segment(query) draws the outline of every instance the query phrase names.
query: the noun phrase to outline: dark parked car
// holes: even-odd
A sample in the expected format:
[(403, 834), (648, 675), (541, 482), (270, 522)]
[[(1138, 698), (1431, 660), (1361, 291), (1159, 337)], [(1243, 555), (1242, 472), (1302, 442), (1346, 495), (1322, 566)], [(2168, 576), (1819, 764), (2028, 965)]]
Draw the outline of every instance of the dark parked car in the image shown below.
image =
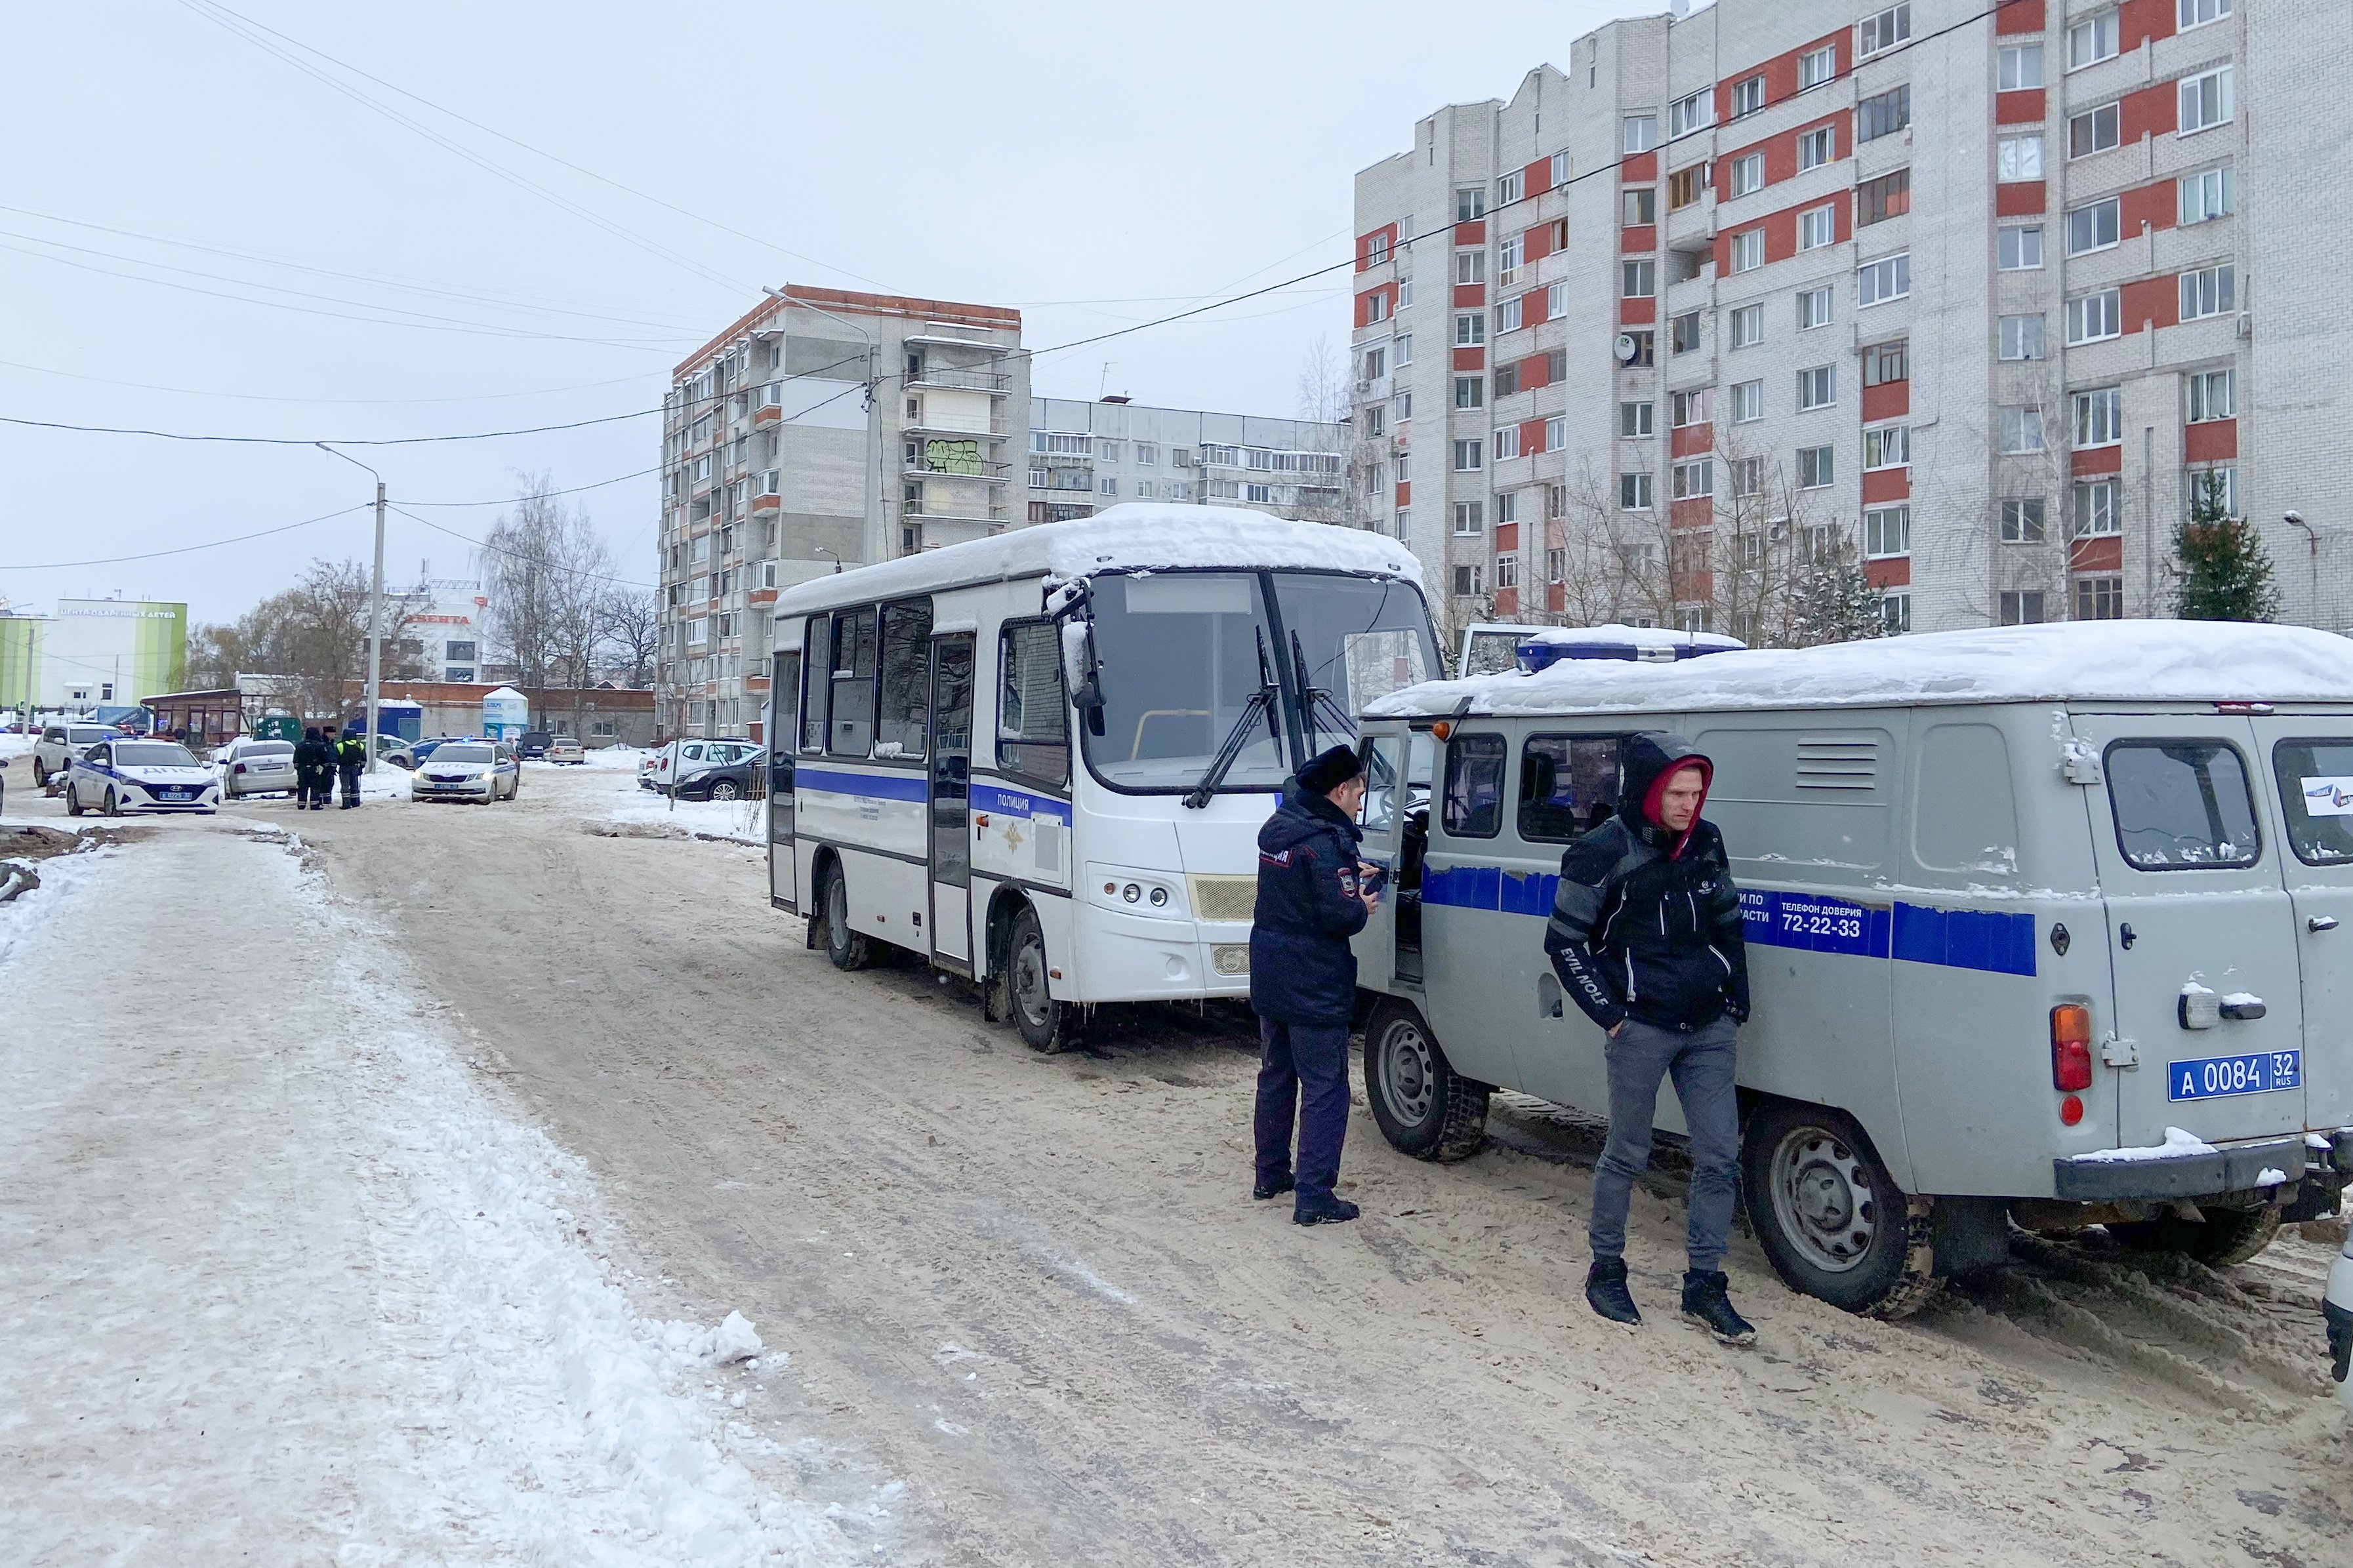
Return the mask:
[(747, 752), (733, 763), (712, 763), (699, 767), (692, 763), (672, 790), (678, 799), (733, 801), (750, 796), (764, 781), (768, 752), (763, 748)]
[(543, 760), (554, 739), (551, 731), (532, 731), (522, 733), (516, 744), (516, 755), (522, 760)]

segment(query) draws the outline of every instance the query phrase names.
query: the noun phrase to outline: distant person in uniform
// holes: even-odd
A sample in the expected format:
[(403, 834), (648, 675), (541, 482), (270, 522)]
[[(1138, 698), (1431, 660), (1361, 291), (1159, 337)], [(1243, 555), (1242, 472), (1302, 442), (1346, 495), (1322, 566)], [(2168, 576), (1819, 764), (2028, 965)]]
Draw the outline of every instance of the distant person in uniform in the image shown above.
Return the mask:
[(333, 770), (333, 752), (323, 739), (320, 727), (305, 727), (302, 741), (295, 746), (294, 756), (298, 787), (297, 794), (298, 809), (322, 809), (331, 791)]
[[(1337, 745), (1312, 759), (1286, 785), (1281, 804), (1260, 833), (1257, 899), (1250, 943), (1251, 1003), (1260, 1018), (1262, 1053), (1255, 1108), (1256, 1199), (1268, 1200), (1296, 1189), (1293, 1220), (1300, 1225), (1343, 1223), (1358, 1217), (1358, 1207), (1334, 1194), (1350, 1104), (1346, 1079), (1350, 1024), (1356, 998), (1356, 964), (1349, 939), (1365, 927), (1377, 897), (1365, 883), (1371, 868), (1358, 859), (1356, 814), (1366, 791), (1360, 762), (1351, 748)], [(1292, 1155), (1294, 1111), (1298, 1139), (1295, 1175)]]
[(1741, 912), (1721, 833), (1701, 816), (1713, 763), (1679, 735), (1644, 732), (1625, 742), (1617, 813), (1567, 849), (1544, 947), (1563, 988), (1605, 1033), (1609, 1126), (1593, 1184), (1588, 1301), (1600, 1316), (1632, 1326), (1640, 1322), (1622, 1256), (1631, 1187), (1648, 1166), (1660, 1081), (1672, 1077), (1689, 1131), (1692, 1158), (1682, 1310), (1727, 1343), (1749, 1343), (1756, 1331), (1731, 1306), (1722, 1267), (1734, 1208), (1740, 1131), (1735, 1086), (1736, 1035), (1751, 1010)]
[(335, 749), (335, 760), (342, 788), (342, 808), (356, 808), (360, 804), (361, 777), (367, 761), (367, 742), (360, 735), (347, 732)]

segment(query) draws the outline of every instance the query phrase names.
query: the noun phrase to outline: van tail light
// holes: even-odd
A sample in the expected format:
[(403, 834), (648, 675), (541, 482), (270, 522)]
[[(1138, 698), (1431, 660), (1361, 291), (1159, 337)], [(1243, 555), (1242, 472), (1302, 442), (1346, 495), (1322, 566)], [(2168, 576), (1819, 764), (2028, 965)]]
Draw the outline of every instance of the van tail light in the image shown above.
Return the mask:
[(2093, 1082), (2093, 1062), (2091, 1051), (2091, 1020), (2089, 1009), (2080, 1005), (2061, 1005), (2051, 1009), (2051, 1034), (2053, 1089), (2069, 1092), (2089, 1089)]

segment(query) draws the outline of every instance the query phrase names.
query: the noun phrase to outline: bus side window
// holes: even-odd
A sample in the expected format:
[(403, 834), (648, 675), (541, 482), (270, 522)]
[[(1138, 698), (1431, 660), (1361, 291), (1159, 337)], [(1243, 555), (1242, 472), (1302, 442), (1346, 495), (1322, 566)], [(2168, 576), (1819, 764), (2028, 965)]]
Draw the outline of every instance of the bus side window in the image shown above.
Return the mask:
[(1061, 674), (1059, 632), (1054, 623), (1041, 621), (1007, 626), (1000, 635), (997, 752), (999, 766), (1060, 786), (1067, 785), (1070, 774), (1067, 706)]
[(1493, 837), (1499, 834), (1508, 746), (1503, 734), (1458, 735), (1449, 744), (1444, 806), (1444, 826), (1450, 837)]
[(821, 615), (808, 617), (805, 637), (803, 664), (807, 689), (801, 713), (800, 748), (804, 752), (820, 753), (825, 748), (828, 727), (831, 638), (829, 616)]
[(874, 682), (876, 661), (876, 611), (868, 608), (839, 613), (833, 619), (830, 721), (828, 750), (832, 755), (863, 757), (871, 755), (873, 742)]
[(1570, 843), (1608, 819), (1615, 805), (1622, 738), (1616, 736), (1536, 735), (1529, 737), (1523, 749), (1518, 817), (1520, 836), (1529, 842)]
[(934, 612), (928, 600), (886, 605), (881, 616), (881, 694), (875, 756), (920, 759), (925, 755), (928, 712), (930, 636)]

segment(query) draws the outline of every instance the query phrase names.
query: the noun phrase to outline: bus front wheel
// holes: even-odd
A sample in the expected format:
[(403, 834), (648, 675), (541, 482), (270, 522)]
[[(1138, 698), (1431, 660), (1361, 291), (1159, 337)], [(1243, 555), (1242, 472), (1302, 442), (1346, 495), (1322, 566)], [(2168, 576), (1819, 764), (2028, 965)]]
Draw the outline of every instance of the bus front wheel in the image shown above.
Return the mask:
[(1009, 931), (1004, 984), (1011, 1017), (1026, 1044), (1042, 1054), (1058, 1054), (1075, 1042), (1075, 1009), (1051, 997), (1047, 952), (1036, 910), (1025, 905), (1014, 915)]
[(826, 952), (834, 967), (847, 972), (865, 968), (871, 960), (871, 940), (852, 930), (848, 904), (846, 880), (839, 864), (828, 867), (818, 905), (823, 912)]

